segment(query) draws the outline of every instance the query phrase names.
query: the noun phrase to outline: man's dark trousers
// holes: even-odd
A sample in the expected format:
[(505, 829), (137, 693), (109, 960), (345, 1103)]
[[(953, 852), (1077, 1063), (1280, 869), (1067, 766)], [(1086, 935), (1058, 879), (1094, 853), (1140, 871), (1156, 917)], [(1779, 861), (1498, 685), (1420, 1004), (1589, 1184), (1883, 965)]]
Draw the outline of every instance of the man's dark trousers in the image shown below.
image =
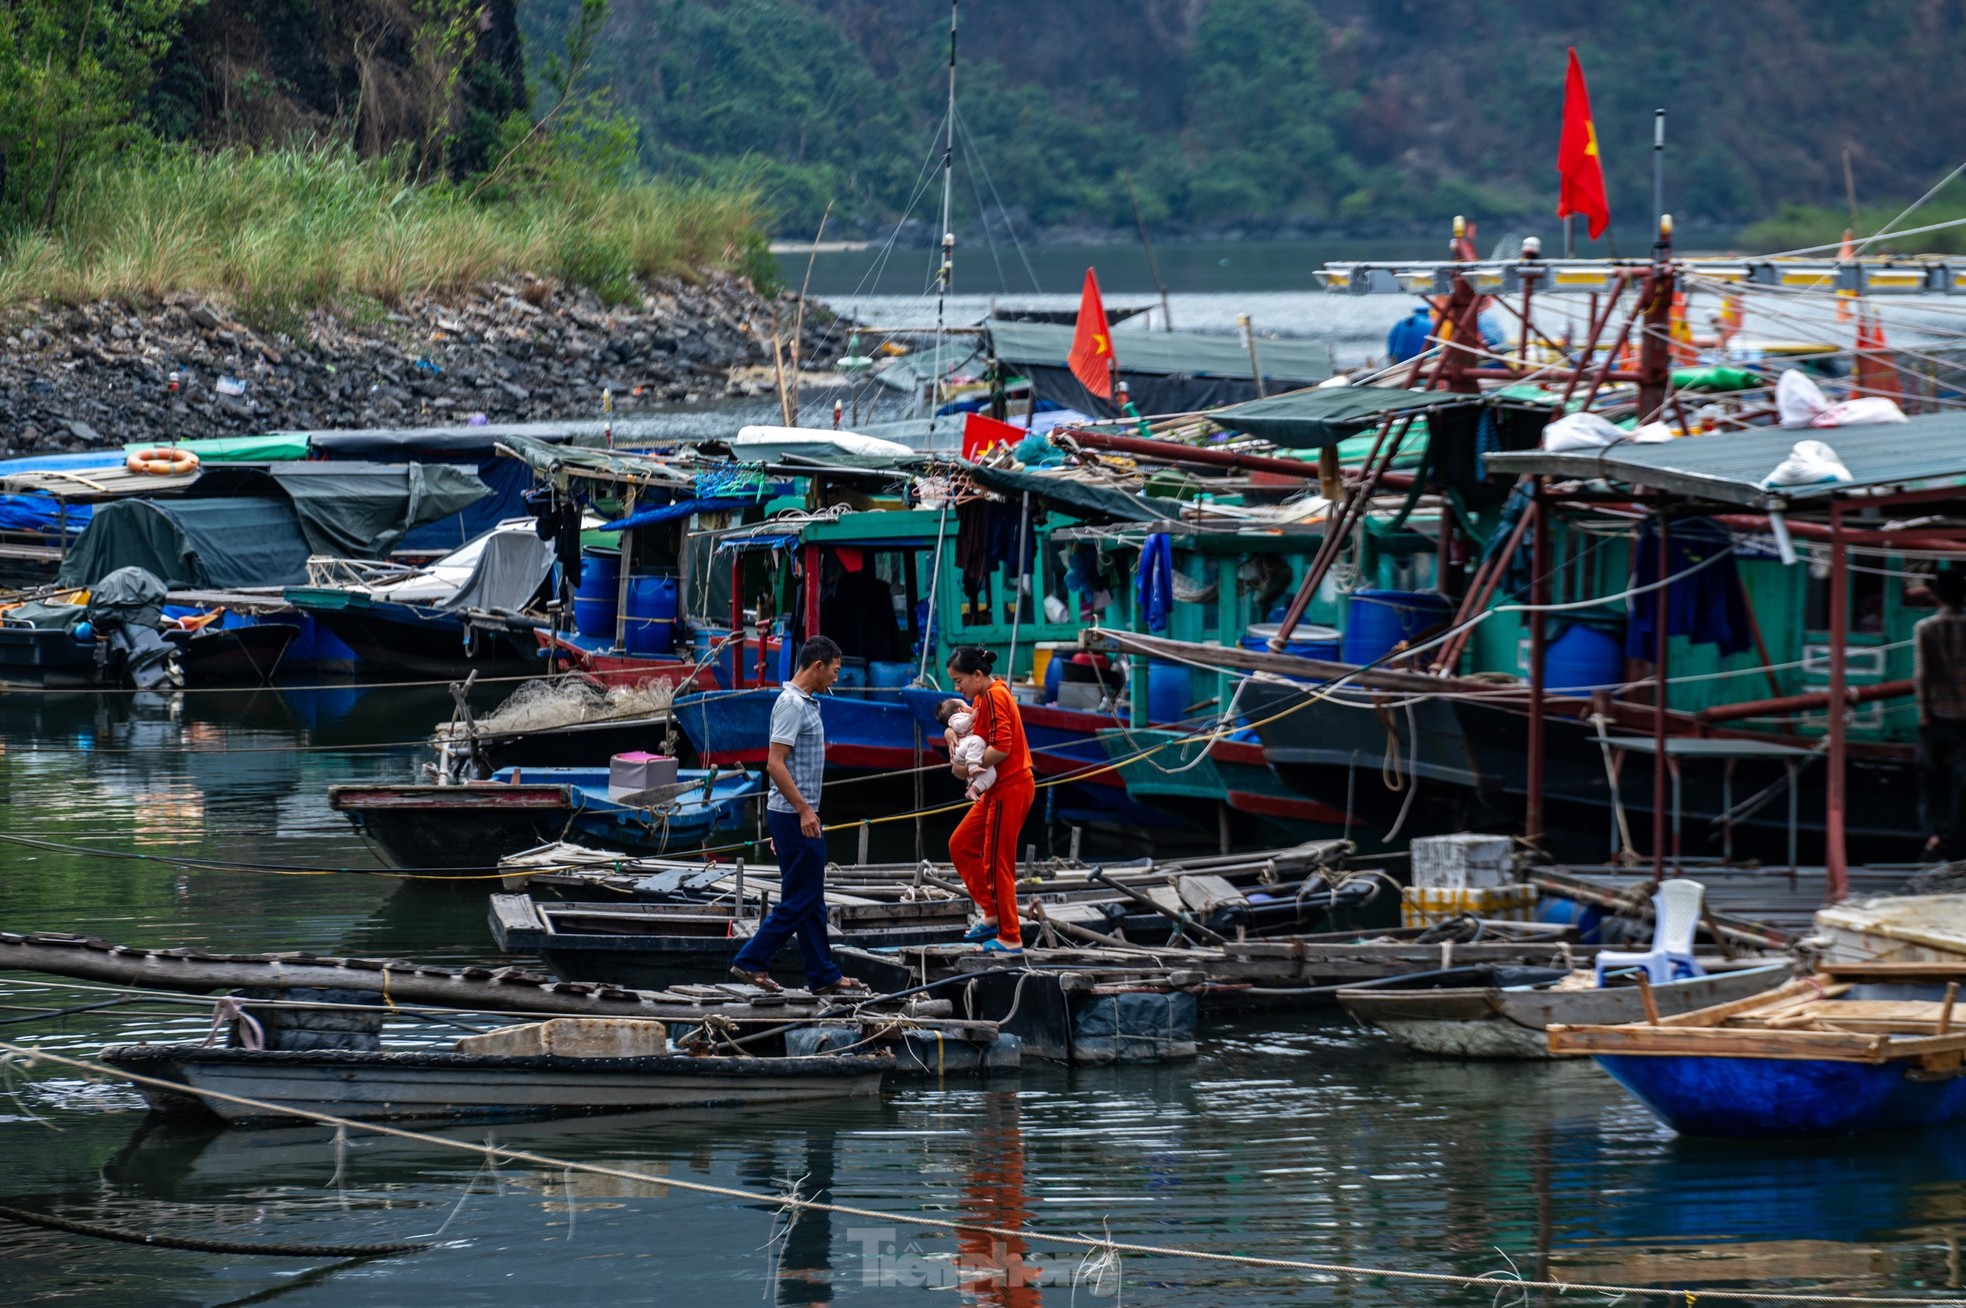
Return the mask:
[(827, 851), (823, 837), (808, 837), (801, 831), (799, 815), (768, 809), (766, 816), (781, 871), (781, 897), (748, 943), (735, 955), (734, 966), (748, 972), (769, 972), (772, 957), (788, 937), (797, 936), (809, 988), (830, 985), (842, 976), (827, 939), (824, 887)]

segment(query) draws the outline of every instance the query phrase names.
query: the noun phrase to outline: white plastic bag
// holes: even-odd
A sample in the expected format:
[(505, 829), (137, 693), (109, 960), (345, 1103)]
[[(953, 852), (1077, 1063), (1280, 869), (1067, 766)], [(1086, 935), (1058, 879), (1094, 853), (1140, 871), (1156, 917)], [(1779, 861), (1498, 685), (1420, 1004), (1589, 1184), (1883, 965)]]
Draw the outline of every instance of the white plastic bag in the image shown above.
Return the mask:
[(1544, 428), (1541, 445), (1545, 451), (1555, 452), (1601, 448), (1629, 438), (1628, 434), (1597, 413), (1577, 412), (1552, 421)]
[(1812, 419), (1810, 425), (1816, 428), (1842, 427), (1886, 423), (1903, 423), (1909, 420), (1897, 403), (1889, 398), (1872, 396), (1854, 398), (1830, 405)]
[(1815, 418), (1828, 407), (1828, 402), (1820, 388), (1812, 379), (1798, 369), (1788, 369), (1779, 374), (1776, 390), (1776, 401), (1781, 427), (1796, 428), (1810, 426)]
[(1635, 443), (1662, 443), (1677, 439), (1678, 432), (1666, 422), (1654, 422), (1638, 427), (1629, 434), (1629, 439)]
[(1820, 441), (1806, 440), (1796, 443), (1786, 459), (1760, 481), (1760, 486), (1766, 488), (1852, 482), (1852, 474), (1830, 446)]

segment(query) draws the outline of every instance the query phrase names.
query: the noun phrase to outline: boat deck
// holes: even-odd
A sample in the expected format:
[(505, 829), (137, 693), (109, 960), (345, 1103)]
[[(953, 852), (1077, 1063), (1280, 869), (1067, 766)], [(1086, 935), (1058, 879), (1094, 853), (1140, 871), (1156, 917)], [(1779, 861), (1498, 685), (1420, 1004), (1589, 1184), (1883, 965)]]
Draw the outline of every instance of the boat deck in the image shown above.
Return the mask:
[[(1780, 868), (1696, 866), (1683, 867), (1677, 874), (1705, 886), (1705, 903), (1717, 928), (1738, 942), (1785, 946), (1814, 933), (1814, 913), (1826, 903), (1827, 873), (1822, 867)], [(1532, 870), (1528, 879), (1546, 896), (1558, 896), (1601, 908), (1638, 906), (1639, 916), (1649, 915), (1649, 871), (1605, 866), (1560, 865)], [(1852, 867), (1849, 872), (1852, 899), (1896, 892), (1923, 866), (1886, 864)]]

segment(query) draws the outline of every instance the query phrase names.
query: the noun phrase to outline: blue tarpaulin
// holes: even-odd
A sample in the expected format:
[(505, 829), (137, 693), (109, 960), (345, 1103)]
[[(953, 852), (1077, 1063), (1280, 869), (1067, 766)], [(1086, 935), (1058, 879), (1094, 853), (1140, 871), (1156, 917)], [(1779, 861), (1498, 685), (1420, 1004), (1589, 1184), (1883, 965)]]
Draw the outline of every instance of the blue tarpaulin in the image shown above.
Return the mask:
[(617, 532), (648, 525), (652, 525), (688, 517), (698, 513), (720, 512), (754, 506), (758, 501), (753, 498), (715, 497), (679, 501), (638, 512), (620, 520), (604, 524), (599, 530), (606, 532)]

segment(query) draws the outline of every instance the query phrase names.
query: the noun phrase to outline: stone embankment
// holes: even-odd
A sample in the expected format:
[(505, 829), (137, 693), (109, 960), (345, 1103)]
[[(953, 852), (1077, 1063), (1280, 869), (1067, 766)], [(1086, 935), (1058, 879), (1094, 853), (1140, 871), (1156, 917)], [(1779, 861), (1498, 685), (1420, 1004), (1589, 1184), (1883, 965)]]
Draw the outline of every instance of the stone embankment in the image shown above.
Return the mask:
[[(334, 310), (259, 310), (214, 296), (170, 295), (151, 307), (112, 302), (15, 310), (0, 318), (0, 455), (76, 450), (112, 445), (291, 430), (439, 425), (598, 417), (608, 390), (618, 414), (678, 402), (772, 392), (774, 328), (789, 349), (795, 314), (794, 296), (760, 296), (745, 279), (708, 273), (698, 280), (652, 283), (627, 305), (608, 307), (591, 294), (532, 279), (486, 284), (469, 293), (386, 308), (377, 302)], [(801, 354), (809, 364), (838, 352), (828, 341), (831, 318), (809, 302)]]

